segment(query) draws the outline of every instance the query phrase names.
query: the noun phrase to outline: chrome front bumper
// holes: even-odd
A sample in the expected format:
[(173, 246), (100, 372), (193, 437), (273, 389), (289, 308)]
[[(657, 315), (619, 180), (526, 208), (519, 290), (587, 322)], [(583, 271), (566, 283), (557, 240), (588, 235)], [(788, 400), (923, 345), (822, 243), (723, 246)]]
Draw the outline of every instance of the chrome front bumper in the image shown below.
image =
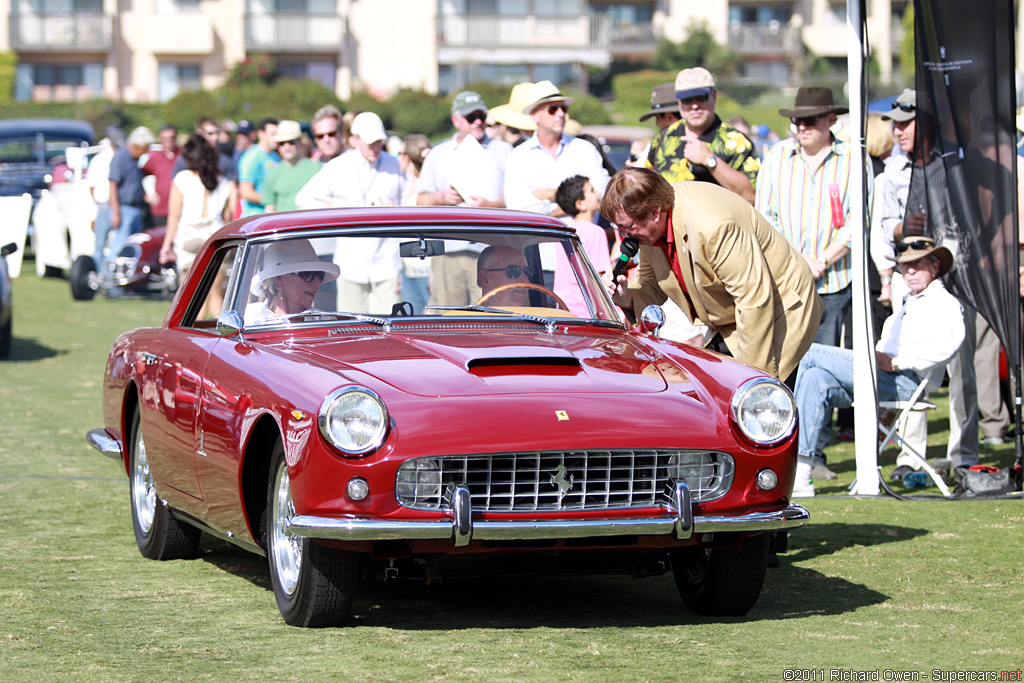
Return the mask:
[(298, 536), (325, 540), (352, 541), (451, 539), (455, 546), (465, 546), (472, 540), (530, 540), (632, 535), (670, 535), (679, 540), (685, 540), (695, 533), (716, 533), (784, 530), (803, 526), (809, 518), (809, 512), (802, 505), (792, 504), (783, 510), (734, 516), (693, 516), (688, 486), (680, 482), (672, 492), (672, 501), (665, 516), (637, 518), (539, 520), (473, 520), (468, 487), (458, 486), (448, 495), (449, 505), (445, 512), (450, 519), (435, 521), (409, 521), (356, 518), (329, 518), (297, 514), (288, 523), (285, 531)]
[(86, 435), (86, 439), (87, 443), (104, 455), (117, 460), (123, 460), (123, 457), (120, 442), (110, 437), (105, 428), (100, 428), (91, 430)]

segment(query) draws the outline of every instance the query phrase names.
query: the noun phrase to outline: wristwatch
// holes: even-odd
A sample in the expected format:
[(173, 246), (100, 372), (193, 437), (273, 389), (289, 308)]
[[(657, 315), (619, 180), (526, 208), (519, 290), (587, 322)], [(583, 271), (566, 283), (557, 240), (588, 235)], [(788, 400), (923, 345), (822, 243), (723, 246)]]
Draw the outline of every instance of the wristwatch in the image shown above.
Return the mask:
[(706, 160), (705, 165), (709, 170), (713, 170), (717, 166), (718, 160), (717, 155), (713, 154)]

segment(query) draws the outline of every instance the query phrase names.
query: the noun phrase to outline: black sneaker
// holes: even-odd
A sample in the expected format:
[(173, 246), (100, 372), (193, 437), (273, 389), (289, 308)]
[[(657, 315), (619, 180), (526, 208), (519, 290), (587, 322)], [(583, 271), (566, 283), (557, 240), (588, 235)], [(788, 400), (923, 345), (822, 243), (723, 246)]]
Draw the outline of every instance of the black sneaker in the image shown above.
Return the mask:
[(904, 475), (911, 472), (915, 471), (913, 468), (907, 465), (899, 465), (889, 474), (889, 479), (893, 481), (901, 481)]

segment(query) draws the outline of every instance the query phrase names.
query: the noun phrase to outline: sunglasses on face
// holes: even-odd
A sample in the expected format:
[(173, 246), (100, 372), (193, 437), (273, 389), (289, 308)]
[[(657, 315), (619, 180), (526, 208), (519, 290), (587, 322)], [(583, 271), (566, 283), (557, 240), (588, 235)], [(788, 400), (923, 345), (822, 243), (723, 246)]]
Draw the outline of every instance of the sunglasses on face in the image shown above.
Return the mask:
[(320, 133), (315, 134), (315, 139), (320, 140), (329, 137), (336, 137), (338, 134), (338, 130), (336, 129), (331, 131), (327, 131)]
[(294, 146), (298, 144), (298, 140), (296, 139), (292, 139), (294, 140), (288, 140), (279, 142), (278, 144), (279, 146), (288, 145)]
[(307, 283), (311, 283), (315, 281), (323, 281), (325, 277), (325, 273), (321, 271), (302, 271), (294, 274)]
[(512, 264), (502, 268), (482, 269), (489, 272), (504, 272), (508, 278), (514, 280), (519, 278), (523, 273), (528, 279), (532, 279), (534, 275), (534, 269), (528, 266), (521, 266), (516, 264)]
[(911, 113), (916, 111), (916, 106), (908, 103), (902, 103), (893, 101), (891, 105), (891, 109), (899, 109), (907, 113)]
[(567, 114), (569, 110), (569, 106), (563, 103), (558, 104), (547, 105), (547, 114), (554, 116), (559, 110)]
[(680, 101), (683, 105), (689, 106), (695, 103), (704, 103), (708, 101), (710, 96), (707, 92), (705, 94), (693, 96), (691, 97), (681, 98)]
[(934, 246), (933, 242), (926, 240), (916, 240), (909, 242), (898, 242), (893, 245), (894, 250), (898, 253), (901, 254), (909, 249), (920, 250), (924, 250)]
[(464, 115), (465, 120), (470, 124), (474, 123), (478, 121), (484, 121), (486, 118), (486, 114), (479, 111), (477, 111)]
[(796, 126), (813, 127), (823, 115), (815, 115), (817, 116), (797, 117), (792, 117), (791, 120), (792, 124)]

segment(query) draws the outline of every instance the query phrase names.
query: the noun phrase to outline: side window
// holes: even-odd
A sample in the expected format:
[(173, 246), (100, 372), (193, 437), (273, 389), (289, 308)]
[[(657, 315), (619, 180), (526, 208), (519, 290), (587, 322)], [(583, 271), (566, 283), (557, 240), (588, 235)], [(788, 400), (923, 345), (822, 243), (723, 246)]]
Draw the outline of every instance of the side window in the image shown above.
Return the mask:
[(223, 307), (226, 289), (234, 265), (237, 252), (237, 246), (226, 246), (216, 252), (213, 259), (208, 265), (192, 300), (183, 322), (185, 326), (211, 330), (215, 328), (217, 319)]

